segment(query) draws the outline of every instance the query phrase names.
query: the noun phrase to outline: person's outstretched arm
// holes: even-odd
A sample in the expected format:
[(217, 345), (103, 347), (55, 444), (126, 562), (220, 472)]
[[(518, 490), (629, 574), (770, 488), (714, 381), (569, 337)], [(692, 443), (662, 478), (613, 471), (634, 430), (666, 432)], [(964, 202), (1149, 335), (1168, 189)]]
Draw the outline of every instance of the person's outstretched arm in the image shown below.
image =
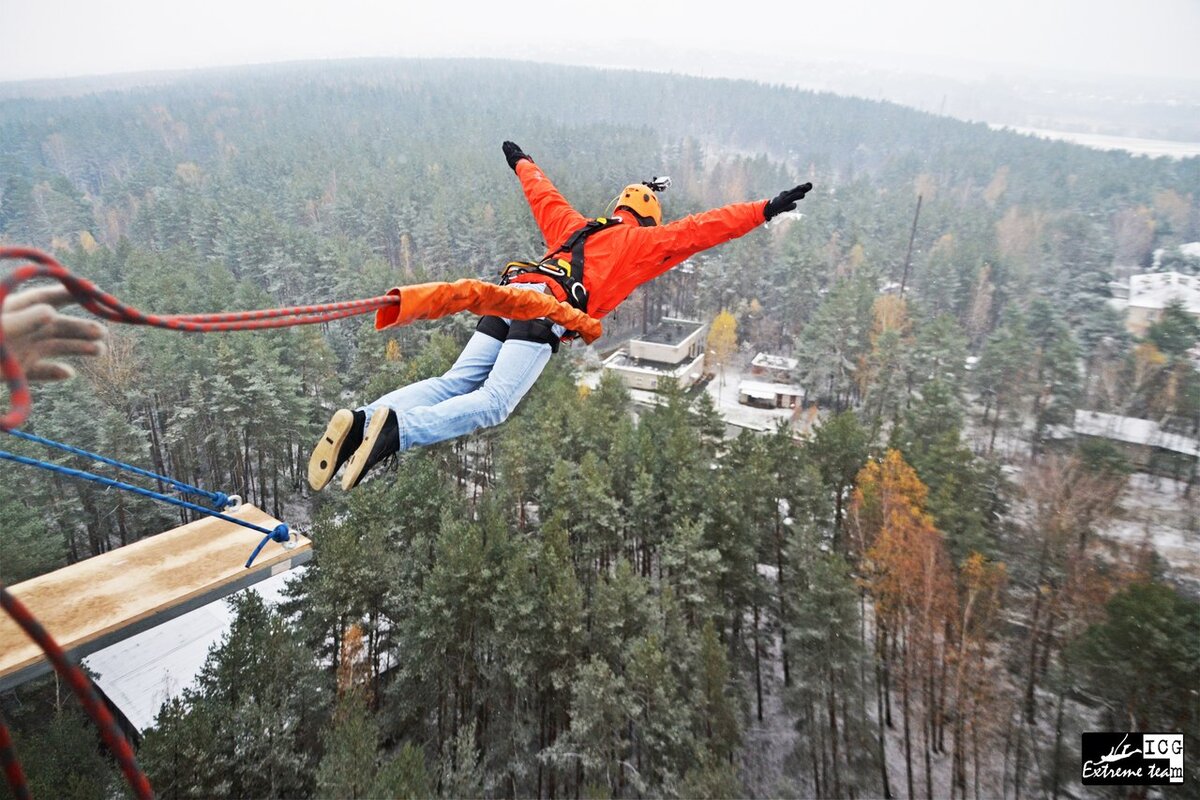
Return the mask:
[(783, 192), (772, 200), (733, 204), (686, 217), (659, 227), (640, 228), (635, 237), (634, 251), (629, 255), (638, 284), (655, 278), (695, 254), (744, 235), (781, 212), (795, 210), (796, 204), (813, 187), (808, 183)]
[(518, 177), (536, 222), (549, 248), (557, 247), (570, 234), (587, 223), (587, 218), (574, 209), (534, 162), (514, 142), (506, 141), (502, 147), (507, 161)]

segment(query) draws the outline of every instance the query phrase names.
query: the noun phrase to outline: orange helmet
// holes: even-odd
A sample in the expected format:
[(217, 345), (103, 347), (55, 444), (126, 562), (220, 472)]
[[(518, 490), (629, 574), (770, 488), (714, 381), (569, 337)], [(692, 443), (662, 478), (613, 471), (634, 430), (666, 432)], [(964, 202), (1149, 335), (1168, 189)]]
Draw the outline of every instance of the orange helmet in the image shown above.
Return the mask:
[(661, 206), (654, 190), (648, 185), (643, 183), (629, 184), (618, 197), (616, 204), (616, 208), (626, 207), (640, 218), (652, 220), (655, 225), (662, 225), (662, 215)]

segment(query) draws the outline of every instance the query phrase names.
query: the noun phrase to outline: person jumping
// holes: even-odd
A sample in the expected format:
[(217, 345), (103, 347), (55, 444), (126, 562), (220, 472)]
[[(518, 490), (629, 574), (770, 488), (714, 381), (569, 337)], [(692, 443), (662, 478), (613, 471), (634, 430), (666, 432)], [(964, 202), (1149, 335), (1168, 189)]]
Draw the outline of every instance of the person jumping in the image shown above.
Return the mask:
[[(669, 178), (628, 185), (618, 196), (612, 217), (588, 219), (573, 208), (529, 156), (510, 140), (501, 146), (508, 163), (518, 177), (538, 227), (551, 249), (540, 262), (510, 262), (501, 279), (504, 284), (550, 294), (599, 320), (617, 308), (635, 288), (659, 276), (695, 254), (741, 236), (779, 214), (793, 209), (812, 187), (809, 182), (780, 193), (774, 199), (728, 205), (662, 225), (662, 213), (657, 194), (669, 185)], [(309, 461), (308, 480), (314, 492), (323, 489), (345, 463), (341, 483), (344, 490), (355, 488), (370, 469), (394, 453), (455, 438), (504, 421), (534, 384), (567, 331), (544, 318), (526, 321), (484, 316), (453, 366), (443, 375), (404, 386), (356, 410), (340, 409), (333, 414)]]

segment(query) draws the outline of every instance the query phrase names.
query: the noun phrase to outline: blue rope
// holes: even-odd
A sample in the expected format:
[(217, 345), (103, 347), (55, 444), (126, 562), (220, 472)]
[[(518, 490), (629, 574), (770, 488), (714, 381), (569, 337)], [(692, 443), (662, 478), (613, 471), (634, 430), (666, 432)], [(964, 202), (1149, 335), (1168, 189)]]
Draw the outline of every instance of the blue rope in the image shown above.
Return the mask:
[(88, 481), (112, 488), (116, 488), (223, 520), (264, 534), (264, 538), (254, 550), (245, 565), (248, 569), (269, 539), (282, 543), (289, 541), (290, 533), (288, 526), (282, 523), (275, 528), (271, 529), (212, 510), (187, 501), (87, 472), (14, 454), (0, 450), (0, 459), (6, 460)]
[(185, 495), (208, 497), (218, 511), (224, 510), (229, 504), (229, 496), (221, 492), (209, 492), (171, 478), (164, 476), (69, 445), (51, 440), (15, 429), (5, 431), (13, 436), (113, 466), (119, 469), (168, 484)]

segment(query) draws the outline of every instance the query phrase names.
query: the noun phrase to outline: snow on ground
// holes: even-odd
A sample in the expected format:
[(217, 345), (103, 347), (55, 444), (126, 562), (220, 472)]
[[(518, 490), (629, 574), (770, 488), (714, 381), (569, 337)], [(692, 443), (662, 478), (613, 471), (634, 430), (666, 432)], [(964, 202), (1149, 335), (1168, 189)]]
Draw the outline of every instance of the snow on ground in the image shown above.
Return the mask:
[(1141, 473), (1135, 473), (1131, 477), (1120, 499), (1121, 512), (1120, 517), (1099, 530), (1101, 536), (1129, 547), (1138, 547), (1148, 542), (1166, 563), (1168, 575), (1190, 586), (1193, 590), (1200, 591), (1200, 489), (1193, 489), (1190, 497), (1185, 497), (1186, 483)]
[[(1166, 563), (1168, 577), (1186, 585), (1200, 594), (1200, 488), (1194, 488), (1190, 497), (1185, 495), (1186, 483), (1143, 473), (1134, 473), (1130, 477), (1119, 501), (1121, 511), (1118, 517), (1099, 529), (1098, 534), (1105, 539), (1128, 548), (1138, 548), (1147, 542)], [(1006, 476), (1015, 483), (1020, 483), (1022, 473), (1030, 461), (1031, 419), (1025, 418), (1019, 427), (1003, 424), (996, 437), (992, 455), (1003, 463)], [(976, 406), (968, 417), (964, 433), (965, 442), (977, 453), (987, 453), (992, 428), (978, 424), (981, 407)], [(1010, 509), (1011, 519), (1021, 520), (1024, 504), (1018, 501)]]
[[(752, 680), (748, 682), (749, 717), (743, 732), (743, 753), (740, 775), (749, 798), (812, 797), (814, 790), (810, 770), (793, 758), (798, 737), (793, 714), (785, 708), (783, 700), (784, 687), (779, 636), (771, 637), (770, 652), (764, 656), (764, 720), (758, 721)], [(893, 798), (908, 798), (900, 693), (892, 691), (892, 728), (885, 731), (885, 748), (889, 786)], [(979, 778), (980, 797), (1000, 797), (1005, 766), (1002, 741), (987, 739), (990, 748), (980, 753), (982, 763)], [(918, 696), (913, 698), (911, 713), (911, 736), (914, 788), (913, 797), (926, 797), (925, 763), (921, 737), (923, 708)], [(951, 797), (952, 735), (947, 730), (944, 742), (945, 752), (931, 754), (933, 797)], [(1043, 713), (1040, 727), (1033, 732), (1039, 742), (1052, 741), (1053, 729), (1045, 730), (1049, 714)], [(972, 757), (967, 763), (968, 795), (974, 797), (975, 765)], [(868, 717), (876, 722), (874, 688), (866, 699)]]
[(781, 421), (790, 421), (794, 409), (764, 409), (744, 405), (738, 402), (738, 384), (745, 379), (762, 380), (743, 371), (740, 366), (725, 366), (723, 381), (720, 369), (704, 389), (712, 399), (718, 411), (726, 422), (734, 426), (756, 430), (774, 430)]
[(764, 654), (763, 697), (764, 720), (757, 721), (757, 706), (753, 691), (753, 681), (749, 681), (750, 691), (750, 709), (749, 720), (743, 733), (743, 758), (741, 775), (749, 798), (805, 796), (803, 776), (790, 774), (788, 761), (794, 750), (797, 737), (792, 715), (784, 708), (783, 697), (784, 686), (779, 636), (772, 636), (769, 653)]
[[(789, 408), (777, 409), (767, 409), (748, 406), (738, 402), (738, 384), (743, 380), (765, 381), (761, 376), (754, 376), (739, 366), (726, 366), (723, 381), (719, 371), (703, 388), (713, 401), (715, 407), (728, 426), (734, 429), (747, 429), (764, 433), (774, 431), (780, 421), (789, 422), (795, 410)], [(654, 406), (661, 403), (661, 394), (639, 389), (628, 389), (633, 403), (643, 406)], [(593, 390), (598, 387), (603, 370), (582, 371), (578, 383)]]

